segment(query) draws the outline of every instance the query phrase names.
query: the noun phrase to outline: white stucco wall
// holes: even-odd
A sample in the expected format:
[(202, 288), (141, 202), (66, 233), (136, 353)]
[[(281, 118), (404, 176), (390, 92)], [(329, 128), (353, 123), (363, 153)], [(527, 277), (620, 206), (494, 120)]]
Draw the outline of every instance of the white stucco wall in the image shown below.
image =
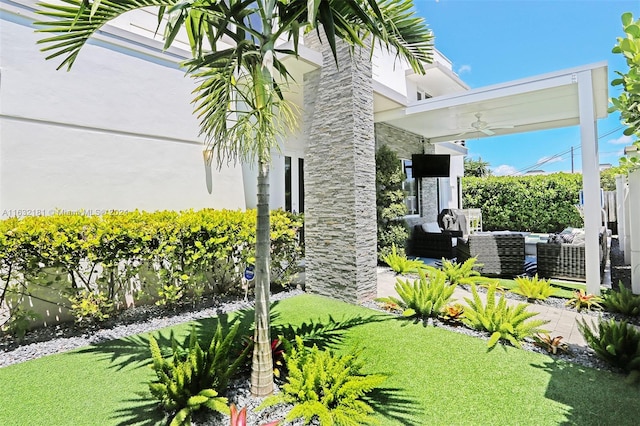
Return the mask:
[(20, 16), (3, 10), (0, 28), (0, 212), (61, 209), (65, 210), (138, 209), (242, 208), (246, 206), (241, 168), (232, 165), (221, 170), (205, 166), (202, 155), (202, 140), (198, 136), (198, 124), (190, 104), (194, 82), (178, 69), (173, 55), (156, 52), (152, 55), (144, 53), (146, 48), (120, 41), (120, 47), (96, 41), (83, 49), (71, 72), (54, 70), (60, 61), (46, 61), (35, 41), (43, 36), (34, 34), (29, 16)]

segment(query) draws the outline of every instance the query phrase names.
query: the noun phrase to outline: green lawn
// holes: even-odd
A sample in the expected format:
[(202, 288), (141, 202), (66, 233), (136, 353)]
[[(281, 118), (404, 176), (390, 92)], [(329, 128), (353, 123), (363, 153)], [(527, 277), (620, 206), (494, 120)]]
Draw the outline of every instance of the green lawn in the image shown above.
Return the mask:
[[(317, 342), (331, 345), (341, 350), (354, 345), (363, 346), (367, 372), (386, 373), (390, 377), (371, 399), (382, 425), (553, 425), (563, 424), (600, 425), (604, 424), (627, 425), (637, 424), (640, 413), (640, 387), (625, 384), (623, 376), (555, 361), (551, 357), (509, 347), (498, 346), (490, 352), (482, 340), (404, 320), (318, 296), (302, 295), (275, 304), (272, 311), (274, 326), (290, 326), (308, 334), (316, 333)], [(105, 425), (128, 424), (152, 425), (161, 421), (153, 402), (136, 395), (147, 390), (146, 382), (154, 376), (148, 364), (147, 336), (141, 335), (67, 353), (47, 357), (0, 369), (0, 425)], [(240, 320), (246, 328), (251, 323), (252, 312), (244, 312), (237, 316), (221, 317), (222, 321)], [(214, 319), (194, 323), (201, 334), (214, 328)], [(192, 324), (172, 328), (177, 336), (186, 336)], [(170, 330), (154, 333), (166, 343)]]

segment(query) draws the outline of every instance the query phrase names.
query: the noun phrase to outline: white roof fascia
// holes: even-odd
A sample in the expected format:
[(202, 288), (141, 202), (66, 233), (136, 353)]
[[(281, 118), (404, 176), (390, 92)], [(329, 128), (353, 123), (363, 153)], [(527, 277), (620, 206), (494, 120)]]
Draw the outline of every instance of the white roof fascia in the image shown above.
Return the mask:
[(449, 154), (453, 156), (466, 156), (468, 153), (468, 147), (452, 142), (438, 142), (433, 144), (436, 146), (436, 153)]

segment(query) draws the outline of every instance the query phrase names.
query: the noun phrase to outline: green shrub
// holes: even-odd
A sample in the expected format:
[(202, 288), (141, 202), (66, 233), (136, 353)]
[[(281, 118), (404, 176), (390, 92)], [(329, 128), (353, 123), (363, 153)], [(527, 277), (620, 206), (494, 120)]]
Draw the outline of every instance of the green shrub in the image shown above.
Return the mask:
[(236, 350), (233, 345), (240, 323), (236, 323), (225, 337), (222, 333), (222, 329), (219, 323), (207, 350), (203, 350), (197, 340), (195, 329), (192, 329), (187, 349), (181, 348), (172, 336), (172, 356), (168, 359), (164, 358), (157, 341), (153, 336), (149, 336), (149, 341), (153, 364), (157, 379), (149, 384), (150, 393), (159, 400), (162, 406), (172, 417), (171, 425), (177, 425), (190, 424), (192, 413), (204, 407), (228, 414), (227, 399), (219, 396), (227, 387), (229, 379), (234, 375), (246, 356), (245, 350), (237, 358), (232, 355)]
[(32, 321), (39, 319), (41, 316), (32, 310), (24, 309), (18, 306), (9, 310), (9, 317), (0, 329), (14, 336), (19, 340), (22, 340), (29, 329)]
[(636, 316), (640, 315), (640, 296), (633, 293), (630, 289), (626, 288), (621, 281), (619, 284), (619, 290), (612, 290), (606, 293), (602, 304), (605, 308), (607, 310), (611, 312), (618, 312), (628, 316)]
[(457, 285), (447, 283), (446, 279), (444, 274), (438, 270), (432, 271), (427, 275), (421, 270), (419, 270), (419, 279), (412, 282), (398, 278), (395, 286), (395, 290), (401, 299), (392, 296), (376, 299), (377, 301), (385, 303), (392, 303), (398, 305), (403, 311), (404, 316), (414, 316), (422, 318), (435, 317), (439, 315), (449, 302)]
[(582, 288), (574, 292), (574, 296), (565, 303), (565, 305), (571, 307), (575, 307), (578, 312), (581, 312), (583, 308), (589, 310), (596, 309), (600, 309), (603, 307), (599, 304), (604, 300), (599, 296), (591, 294), (587, 294)]
[(376, 152), (376, 200), (377, 222), (377, 237), (378, 259), (383, 261), (383, 256), (389, 254), (392, 246), (396, 246), (402, 254), (408, 237), (408, 231), (403, 219), (407, 213), (402, 185), (404, 178), (401, 166), (401, 161), (395, 153), (385, 145)]
[(601, 319), (597, 325), (597, 330), (593, 330), (584, 319), (578, 321), (578, 326), (581, 333), (590, 347), (595, 351), (598, 356), (612, 366), (622, 369), (629, 374), (629, 380), (634, 381), (640, 378), (640, 332), (626, 321), (618, 322), (613, 319), (606, 321)]
[(323, 426), (339, 425), (344, 426), (356, 426), (373, 423), (373, 410), (363, 399), (366, 394), (377, 387), (385, 380), (384, 376), (375, 374), (367, 375), (361, 372), (364, 363), (359, 360), (360, 350), (339, 356), (330, 350), (321, 351), (315, 345), (310, 349), (305, 347), (301, 338), (296, 336), (296, 345), (292, 350), (290, 355), (285, 356), (289, 373), (286, 384), (282, 386), (282, 392), (269, 397), (259, 406), (258, 410), (280, 403), (294, 404), (294, 408), (286, 416), (285, 421), (303, 418), (307, 425), (315, 416)]
[(101, 292), (91, 292), (86, 290), (82, 290), (68, 298), (71, 303), (71, 307), (70, 311), (75, 318), (75, 322), (83, 324), (86, 323), (101, 322), (109, 318), (110, 314), (113, 310), (113, 304), (105, 294)]
[(582, 227), (583, 221), (575, 206), (578, 202), (579, 192), (582, 188), (582, 178), (581, 174), (555, 173), (550, 175), (509, 177), (505, 176), (480, 178), (474, 177), (463, 177), (462, 182), (463, 203), (466, 208), (478, 208), (482, 209), (483, 230), (510, 230), (540, 232), (558, 232), (567, 227)]
[(422, 261), (416, 260), (408, 259), (404, 253), (398, 253), (395, 243), (391, 248), (391, 251), (387, 254), (382, 256), (382, 261), (388, 265), (392, 270), (398, 274), (413, 273), (417, 272), (420, 269), (424, 269), (425, 265)]
[[(63, 297), (83, 291), (105, 295), (117, 309), (125, 307), (125, 294), (133, 295), (135, 301), (149, 302), (159, 300), (169, 306), (186, 298), (199, 299), (204, 292), (224, 293), (235, 290), (240, 291), (241, 271), (254, 255), (256, 216), (255, 211), (205, 210), (174, 212), (169, 211), (113, 213), (101, 216), (77, 215), (61, 215), (13, 218), (0, 221), (0, 304), (6, 300), (5, 288), (19, 288), (19, 295), (29, 295), (31, 286), (55, 287)], [(299, 231), (302, 226), (302, 216), (276, 210), (271, 215), (271, 268), (274, 285), (287, 286), (298, 271), (299, 258), (304, 253)]]
[(552, 287), (549, 280), (539, 279), (537, 274), (533, 277), (516, 277), (514, 280), (517, 286), (511, 290), (514, 293), (519, 294), (527, 298), (528, 301), (539, 300), (545, 300), (557, 292), (556, 288)]
[(490, 348), (494, 347), (500, 339), (506, 340), (516, 347), (521, 347), (520, 342), (526, 338), (532, 337), (537, 333), (543, 333), (547, 331), (539, 328), (549, 321), (530, 319), (539, 313), (526, 311), (528, 304), (520, 303), (515, 306), (509, 306), (503, 293), (496, 303), (497, 282), (488, 286), (486, 297), (486, 303), (483, 302), (478, 293), (475, 285), (471, 285), (472, 299), (464, 298), (468, 305), (465, 311), (463, 322), (467, 325), (475, 329), (487, 331), (491, 334), (488, 344)]

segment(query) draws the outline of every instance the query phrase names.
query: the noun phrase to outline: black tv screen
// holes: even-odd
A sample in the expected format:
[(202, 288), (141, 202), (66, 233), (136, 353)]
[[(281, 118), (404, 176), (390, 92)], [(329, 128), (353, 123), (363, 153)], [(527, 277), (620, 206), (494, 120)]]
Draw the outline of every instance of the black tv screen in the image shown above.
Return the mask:
[(435, 177), (450, 177), (450, 155), (432, 154), (412, 154), (412, 175), (414, 178)]

